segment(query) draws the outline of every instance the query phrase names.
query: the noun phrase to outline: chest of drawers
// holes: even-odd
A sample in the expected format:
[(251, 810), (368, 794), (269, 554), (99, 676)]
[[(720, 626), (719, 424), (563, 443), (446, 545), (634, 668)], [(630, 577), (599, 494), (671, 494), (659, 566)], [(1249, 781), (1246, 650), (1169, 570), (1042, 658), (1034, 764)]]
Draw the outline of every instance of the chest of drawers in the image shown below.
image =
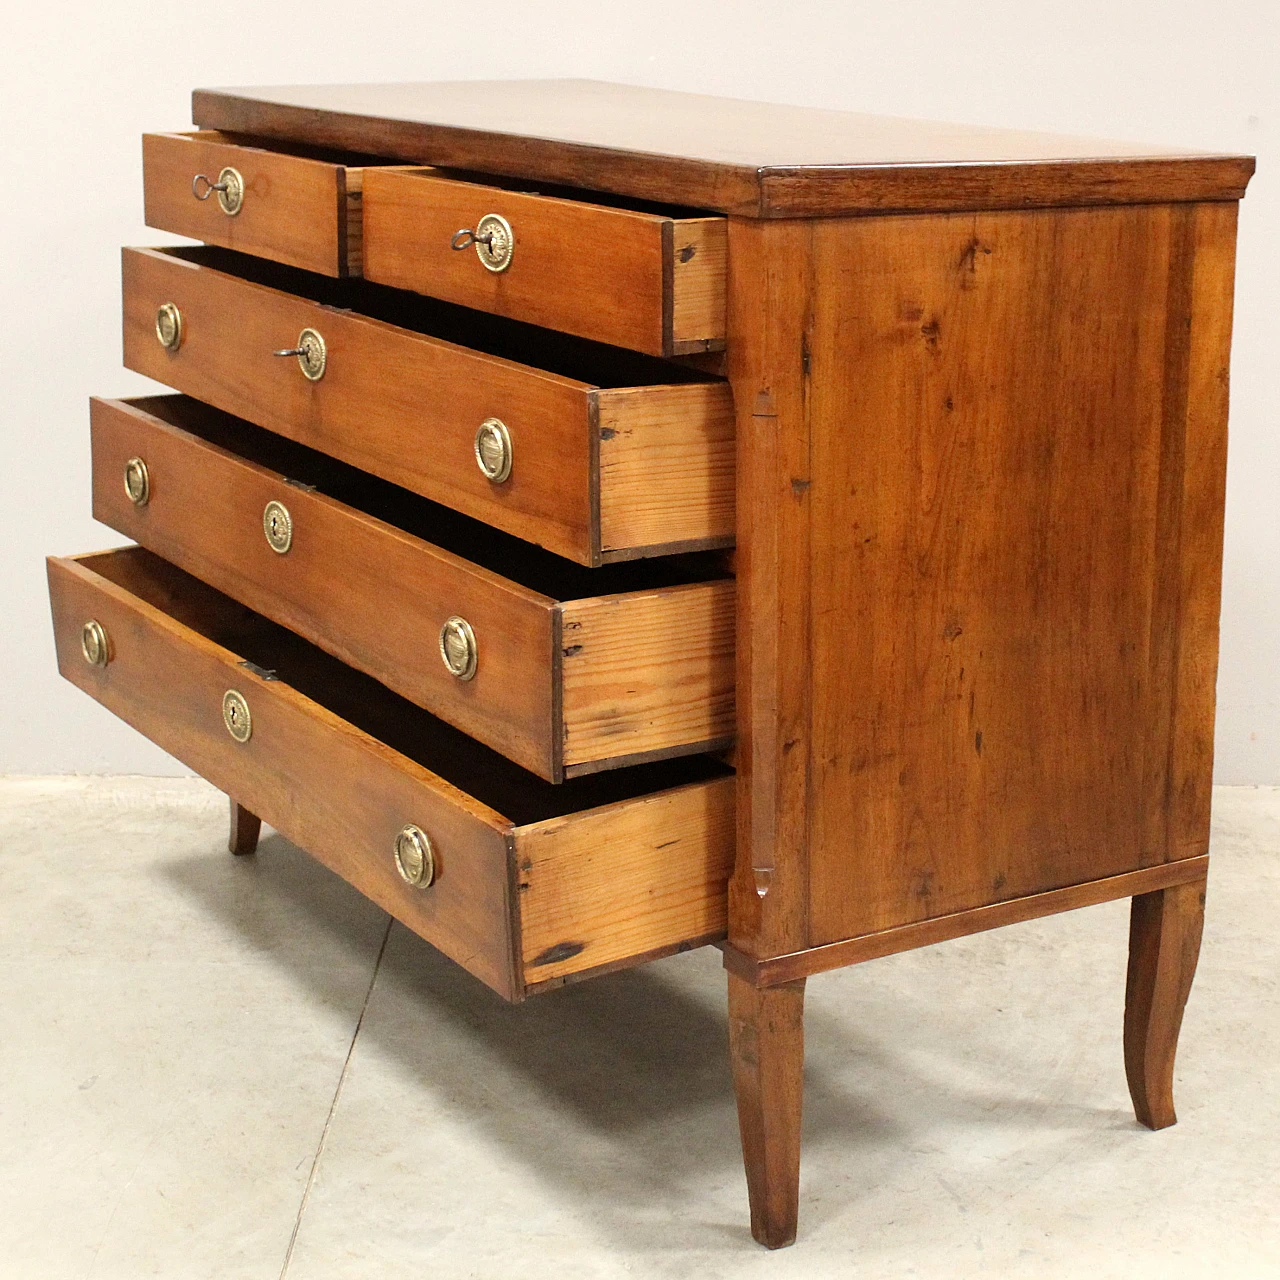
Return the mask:
[(804, 981), (820, 971), (1111, 898), (1133, 898), (1123, 1054), (1137, 1118), (1154, 1129), (1171, 1123), (1174, 1048), (1199, 946), (1206, 878), (1236, 211), (1252, 160), (752, 104), (576, 81), (198, 91), (192, 133), (148, 134), (143, 145), (146, 221), (203, 245), (123, 251), (124, 362), (179, 394), (91, 403), (94, 514), (137, 545), (48, 563), (60, 671), (231, 796), (233, 853), (251, 854), (265, 819), (510, 1001), (707, 942), (724, 948), (729, 1029), (754, 1236), (771, 1247), (794, 1239), (798, 1205)]

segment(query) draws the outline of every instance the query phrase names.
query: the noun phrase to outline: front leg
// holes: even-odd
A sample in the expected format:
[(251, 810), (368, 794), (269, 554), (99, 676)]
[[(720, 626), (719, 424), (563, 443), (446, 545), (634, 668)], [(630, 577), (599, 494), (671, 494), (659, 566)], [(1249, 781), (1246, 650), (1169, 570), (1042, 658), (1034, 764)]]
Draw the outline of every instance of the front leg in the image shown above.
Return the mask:
[(260, 834), (261, 820), (230, 797), (230, 826), (228, 844), (229, 851), (236, 855), (249, 855), (256, 851)]
[(1129, 960), (1124, 1025), (1124, 1052), (1126, 1072), (1137, 1119), (1150, 1129), (1160, 1129), (1176, 1123), (1172, 1092), (1174, 1061), (1183, 1014), (1197, 964), (1203, 926), (1206, 881), (1199, 880), (1132, 898)]
[(803, 979), (773, 988), (759, 989), (730, 972), (728, 1002), (730, 1047), (750, 1205), (752, 1234), (758, 1242), (772, 1249), (792, 1244), (797, 1231), (803, 1062)]

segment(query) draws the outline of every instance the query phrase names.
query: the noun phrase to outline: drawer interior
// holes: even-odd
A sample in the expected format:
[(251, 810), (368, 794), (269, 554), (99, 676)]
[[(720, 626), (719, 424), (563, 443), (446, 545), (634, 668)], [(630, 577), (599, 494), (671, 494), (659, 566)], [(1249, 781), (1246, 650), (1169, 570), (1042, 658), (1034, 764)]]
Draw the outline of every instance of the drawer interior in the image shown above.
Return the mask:
[(200, 634), (274, 675), (317, 703), (470, 794), (518, 827), (688, 784), (728, 775), (733, 771), (713, 756), (692, 756), (579, 777), (556, 785), (545, 781), (334, 658), (142, 548), (132, 547), (81, 558), (80, 563)]
[(728, 577), (725, 554), (713, 550), (616, 563), (594, 568), (585, 567), (291, 440), (268, 431), (185, 395), (163, 395), (130, 399), (127, 403), (195, 436), (385, 522), (555, 600), (571, 600), (636, 591), (647, 591)]
[(480, 311), (360, 279), (331, 278), (213, 245), (169, 247), (160, 252), (322, 305), (348, 310), (416, 332), (601, 388), (680, 384), (719, 381), (684, 365)]

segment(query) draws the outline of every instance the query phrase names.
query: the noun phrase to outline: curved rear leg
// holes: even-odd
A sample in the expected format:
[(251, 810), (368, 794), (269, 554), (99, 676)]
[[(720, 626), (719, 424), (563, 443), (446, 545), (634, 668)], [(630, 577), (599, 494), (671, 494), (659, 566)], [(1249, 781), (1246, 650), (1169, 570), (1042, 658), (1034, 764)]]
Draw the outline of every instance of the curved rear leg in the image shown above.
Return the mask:
[(1206, 881), (1202, 879), (1132, 898), (1129, 959), (1124, 1024), (1124, 1056), (1129, 1088), (1138, 1121), (1151, 1129), (1160, 1129), (1176, 1123), (1172, 1090), (1174, 1063), (1179, 1032), (1197, 963), (1203, 926)]

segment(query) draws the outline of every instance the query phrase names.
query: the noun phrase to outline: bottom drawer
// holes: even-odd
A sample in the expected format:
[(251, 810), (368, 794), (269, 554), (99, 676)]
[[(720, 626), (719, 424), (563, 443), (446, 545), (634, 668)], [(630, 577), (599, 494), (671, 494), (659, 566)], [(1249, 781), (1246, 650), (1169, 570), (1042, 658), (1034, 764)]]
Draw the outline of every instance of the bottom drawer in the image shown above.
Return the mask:
[[(725, 932), (727, 883), (733, 856), (733, 779), (728, 769), (710, 757), (693, 757), (584, 777), (557, 786), (544, 781), (309, 644), (139, 547), (48, 562), (59, 669), (64, 676), (334, 870), (376, 903), (510, 1000), (540, 988), (718, 939)], [(408, 884), (397, 864), (397, 840), (410, 824), (425, 835), (433, 872), (426, 886)], [(414, 849), (400, 841), (404, 861), (412, 864)], [(98, 652), (85, 630), (98, 627)]]

